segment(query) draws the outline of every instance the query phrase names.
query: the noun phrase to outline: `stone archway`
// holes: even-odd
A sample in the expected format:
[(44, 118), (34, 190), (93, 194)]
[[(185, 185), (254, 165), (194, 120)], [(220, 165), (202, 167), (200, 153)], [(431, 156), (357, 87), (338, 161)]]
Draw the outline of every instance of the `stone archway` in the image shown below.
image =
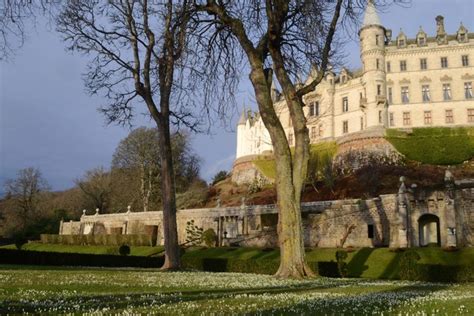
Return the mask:
[(435, 215), (431, 214), (425, 214), (420, 216), (418, 220), (419, 228), (419, 246), (426, 246), (434, 244), (440, 247), (440, 224), (439, 217)]

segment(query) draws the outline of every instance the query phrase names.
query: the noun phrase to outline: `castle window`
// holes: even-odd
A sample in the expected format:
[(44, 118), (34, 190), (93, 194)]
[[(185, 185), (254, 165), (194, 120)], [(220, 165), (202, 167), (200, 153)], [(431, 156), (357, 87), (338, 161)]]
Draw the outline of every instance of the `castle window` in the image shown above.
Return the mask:
[(452, 110), (445, 110), (445, 122), (448, 124), (454, 123), (454, 119), (453, 112)]
[(319, 137), (323, 137), (324, 133), (323, 126), (321, 123), (318, 127), (319, 131), (318, 129), (318, 133)]
[(403, 112), (403, 124), (404, 126), (408, 126), (412, 124), (411, 123), (410, 112)]
[(445, 101), (447, 101), (451, 100), (452, 96), (451, 95), (451, 89), (450, 84), (443, 84), (443, 100)]
[(386, 66), (387, 72), (391, 72), (391, 63), (389, 62), (388, 61)]
[(311, 139), (316, 139), (317, 135), (316, 127), (314, 126), (312, 127), (311, 128)]
[(441, 57), (441, 68), (447, 68), (448, 66), (448, 61), (447, 57)]
[(290, 133), (288, 135), (288, 142), (289, 146), (293, 146), (293, 135), (294, 134)]
[(426, 70), (427, 68), (427, 60), (426, 58), (422, 58), (421, 60), (420, 58), (420, 69), (422, 70)]
[(376, 34), (375, 40), (376, 38), (376, 44), (378, 47), (379, 43), (379, 37), (381, 36), (377, 35)]
[(429, 85), (422, 85), (422, 96), (423, 102), (430, 102), (430, 90)]
[(383, 119), (382, 112), (380, 109), (378, 113), (379, 115), (378, 116), (379, 120), (379, 124), (382, 124), (383, 123)]
[(393, 96), (392, 87), (388, 87), (388, 103), (391, 104), (393, 103)]
[(401, 87), (401, 95), (402, 103), (406, 104), (409, 103), (409, 90), (408, 86), (405, 86)]
[(424, 111), (424, 124), (427, 125), (431, 125), (432, 123), (432, 112), (430, 111)]
[(360, 130), (363, 130), (364, 128), (364, 121), (363, 117), (360, 117)]
[(380, 60), (378, 59), (376, 59), (376, 69), (379, 70), (380, 68)]
[(405, 40), (403, 39), (399, 39), (398, 42), (398, 46), (400, 47), (404, 47), (405, 45)]
[(389, 124), (390, 126), (394, 126), (395, 125), (394, 122), (394, 114), (395, 113), (391, 112), (389, 114)]
[(348, 133), (348, 121), (346, 120), (347, 121), (343, 121), (343, 128), (342, 133), (344, 134)]
[(373, 239), (374, 237), (374, 225), (372, 224), (368, 224), (368, 237), (369, 239)]
[(346, 81), (346, 76), (342, 75), (344, 76), (341, 76), (341, 82), (343, 85)]
[(319, 102), (315, 101), (317, 102), (314, 102), (310, 103), (310, 111), (309, 115), (312, 116), (319, 116)]
[(405, 60), (401, 60), (403, 61), (400, 61), (400, 71), (406, 71), (407, 69), (407, 64)]
[(464, 83), (465, 97), (467, 99), (471, 99), (473, 98), (472, 83), (473, 82), (466, 82)]
[(382, 95), (382, 87), (379, 83), (377, 86), (377, 94), (378, 96)]
[(342, 100), (342, 112), (347, 112), (348, 110), (348, 97), (344, 97)]
[(468, 57), (470, 56), (466, 55), (463, 55), (462, 58), (462, 66), (466, 67), (469, 66), (469, 59)]
[(467, 112), (468, 118), (468, 122), (470, 123), (474, 123), (474, 109), (468, 109)]
[(420, 46), (424, 46), (426, 44), (426, 40), (425, 37), (419, 37), (418, 41), (419, 45)]
[(464, 33), (460, 33), (458, 37), (459, 42), (465, 42), (466, 40), (466, 34)]

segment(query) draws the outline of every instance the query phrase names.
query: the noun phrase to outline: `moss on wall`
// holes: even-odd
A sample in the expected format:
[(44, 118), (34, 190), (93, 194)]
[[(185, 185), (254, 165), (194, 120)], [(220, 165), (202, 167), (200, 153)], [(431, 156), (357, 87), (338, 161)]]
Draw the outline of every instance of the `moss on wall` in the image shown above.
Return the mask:
[(459, 164), (474, 157), (474, 128), (470, 127), (444, 128), (442, 127), (434, 127), (430, 128), (413, 128), (408, 131), (392, 129), (387, 130), (386, 134), (386, 138), (397, 150), (408, 158), (425, 164), (444, 165), (450, 165)]

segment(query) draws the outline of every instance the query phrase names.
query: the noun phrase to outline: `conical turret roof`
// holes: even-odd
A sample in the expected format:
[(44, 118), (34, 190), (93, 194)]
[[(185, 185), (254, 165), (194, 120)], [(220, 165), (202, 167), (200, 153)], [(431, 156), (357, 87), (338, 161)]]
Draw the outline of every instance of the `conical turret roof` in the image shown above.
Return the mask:
[(375, 7), (373, 0), (369, 0), (369, 1), (366, 8), (363, 22), (362, 27), (368, 26), (371, 25), (378, 25), (382, 26), (380, 19)]

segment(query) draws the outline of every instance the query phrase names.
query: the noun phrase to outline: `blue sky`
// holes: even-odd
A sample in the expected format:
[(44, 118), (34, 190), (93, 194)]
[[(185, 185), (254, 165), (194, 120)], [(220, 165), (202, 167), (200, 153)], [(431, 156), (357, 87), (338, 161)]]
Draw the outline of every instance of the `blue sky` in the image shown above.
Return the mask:
[[(13, 60), (6, 63), (0, 62), (0, 187), (5, 179), (15, 177), (16, 170), (31, 166), (39, 168), (54, 190), (61, 190), (74, 186), (73, 181), (81, 176), (86, 170), (99, 166), (109, 167), (113, 153), (119, 141), (129, 133), (128, 129), (112, 125), (106, 125), (103, 116), (96, 110), (102, 101), (98, 98), (90, 97), (85, 91), (81, 76), (88, 59), (83, 56), (66, 52), (58, 34), (40, 23), (36, 31), (31, 31), (25, 45)], [(446, 31), (451, 34), (456, 32), (461, 21), (470, 31), (474, 32), (474, 0), (413, 0), (410, 8), (404, 8), (394, 5), (380, 14), (382, 22), (386, 27), (392, 29), (395, 37), (401, 27), (408, 37), (414, 37), (421, 25), (429, 35), (435, 34), (435, 18), (439, 13), (445, 17)], [(208, 180), (218, 171), (222, 169), (230, 170), (235, 154), (236, 135), (232, 130), (239, 115), (235, 115), (234, 119), (227, 123), (227, 128), (223, 128), (221, 124), (212, 128), (212, 135), (194, 135), (193, 146), (198, 155), (203, 159), (201, 176)], [(358, 42), (351, 40), (346, 47), (348, 67), (355, 68), (360, 66)], [(243, 74), (242, 92), (239, 98), (239, 113), (243, 104), (249, 106), (253, 97), (247, 79), (247, 74)], [(153, 126), (152, 122), (144, 116), (137, 116), (134, 126)]]

